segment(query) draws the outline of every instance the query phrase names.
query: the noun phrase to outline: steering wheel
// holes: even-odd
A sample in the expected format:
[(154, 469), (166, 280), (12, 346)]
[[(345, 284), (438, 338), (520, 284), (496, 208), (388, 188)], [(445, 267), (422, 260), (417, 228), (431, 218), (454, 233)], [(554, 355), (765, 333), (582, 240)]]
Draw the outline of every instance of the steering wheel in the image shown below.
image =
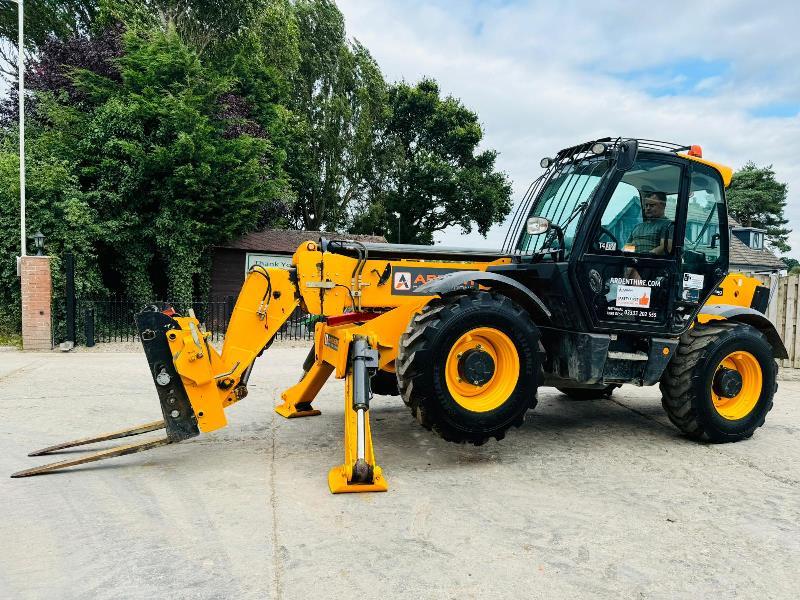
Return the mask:
[[(605, 226), (601, 225), (600, 228), (600, 233), (608, 236), (616, 245), (616, 249), (621, 252), (622, 246), (619, 240), (612, 231)], [(598, 241), (599, 243), (599, 238)]]

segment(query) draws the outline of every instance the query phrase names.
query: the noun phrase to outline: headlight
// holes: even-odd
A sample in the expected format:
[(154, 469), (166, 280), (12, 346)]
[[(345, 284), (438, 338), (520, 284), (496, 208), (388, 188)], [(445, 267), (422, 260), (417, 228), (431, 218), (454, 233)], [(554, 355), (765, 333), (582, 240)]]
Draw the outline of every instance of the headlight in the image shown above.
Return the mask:
[(548, 219), (541, 217), (530, 217), (527, 221), (526, 226), (526, 230), (529, 235), (538, 235), (544, 233), (550, 229), (550, 223)]

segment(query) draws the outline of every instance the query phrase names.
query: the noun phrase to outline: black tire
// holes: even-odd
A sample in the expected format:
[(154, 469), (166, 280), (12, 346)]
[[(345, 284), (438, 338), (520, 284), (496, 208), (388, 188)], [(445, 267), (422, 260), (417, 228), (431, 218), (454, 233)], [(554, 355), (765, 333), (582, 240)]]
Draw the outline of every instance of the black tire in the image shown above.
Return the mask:
[(377, 395), (396, 396), (400, 394), (398, 387), (398, 383), (396, 373), (382, 370), (379, 370), (371, 377), (370, 382), (372, 393)]
[[(734, 442), (751, 437), (756, 429), (764, 424), (766, 416), (773, 406), (773, 398), (777, 388), (777, 365), (773, 357), (772, 348), (764, 334), (749, 325), (719, 321), (704, 325), (698, 325), (683, 334), (676, 352), (661, 379), (662, 404), (671, 422), (689, 438), (716, 443)], [(711, 396), (712, 382), (718, 367), (724, 358), (737, 350), (749, 352), (757, 360), (762, 376), (762, 389), (754, 407), (744, 417), (734, 420), (724, 418), (715, 407)]]
[(614, 390), (620, 386), (612, 384), (602, 388), (592, 389), (594, 388), (565, 388), (557, 387), (556, 389), (571, 399), (578, 401), (584, 401), (604, 399), (610, 398)]
[[(420, 424), (449, 441), (481, 445), (491, 438), (501, 440), (510, 427), (522, 425), (525, 412), (536, 405), (536, 392), (540, 379), (539, 331), (525, 310), (505, 296), (484, 291), (467, 294), (434, 299), (411, 322), (401, 338), (397, 362), (399, 388), (404, 401)], [(454, 399), (448, 388), (445, 372), (448, 353), (462, 335), (478, 327), (489, 327), (500, 331), (512, 341), (519, 359), (519, 377), (513, 390), (501, 404), (492, 410), (477, 412), (465, 408)]]

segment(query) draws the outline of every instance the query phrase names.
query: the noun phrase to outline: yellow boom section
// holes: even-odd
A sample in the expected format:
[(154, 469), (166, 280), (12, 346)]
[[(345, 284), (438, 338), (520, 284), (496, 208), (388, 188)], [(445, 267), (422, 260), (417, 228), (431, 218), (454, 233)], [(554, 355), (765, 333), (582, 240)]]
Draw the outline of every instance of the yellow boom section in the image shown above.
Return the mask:
[(322, 252), (317, 242), (304, 242), (293, 256), (293, 269), (254, 267), (248, 275), (233, 311), (221, 353), (208, 343), (208, 337), (195, 317), (175, 317), (181, 329), (168, 332), (167, 337), (174, 364), (195, 414), (200, 431), (212, 431), (226, 425), (224, 409), (245, 396), (247, 380), (254, 361), (298, 306), (313, 315), (340, 318), (338, 322), (319, 322), (315, 329), (314, 361), (301, 380), (282, 395), (283, 403), (276, 409), (279, 414), (291, 418), (318, 415), (310, 405), (330, 375), (345, 379), (345, 462), (330, 471), (329, 484), (333, 492), (382, 491), (387, 487), (374, 458), (367, 413), (369, 390), (362, 390), (364, 376), (354, 375), (352, 345), (358, 341), (363, 363), (373, 370), (393, 370), (400, 338), (414, 314), (421, 310), (432, 297), (413, 294), (416, 287), (446, 273), (460, 270), (485, 271), (488, 265), (510, 263), (509, 257), (491, 261), (450, 261), (397, 258), (386, 259), (351, 256), (334, 252)]

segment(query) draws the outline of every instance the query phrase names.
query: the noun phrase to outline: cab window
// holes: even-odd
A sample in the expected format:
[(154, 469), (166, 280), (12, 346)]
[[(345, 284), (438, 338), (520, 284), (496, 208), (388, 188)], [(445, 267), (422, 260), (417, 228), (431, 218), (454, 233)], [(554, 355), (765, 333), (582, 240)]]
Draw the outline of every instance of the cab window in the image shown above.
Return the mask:
[[(588, 204), (609, 167), (609, 160), (597, 158), (564, 165), (548, 182), (533, 206), (528, 217), (545, 217), (553, 224), (561, 228), (564, 234), (564, 254), (567, 258), (571, 253), (578, 224), (583, 210)], [(533, 236), (524, 231), (516, 248), (523, 253), (530, 254), (552, 247), (555, 243), (555, 227), (548, 234)]]
[(665, 256), (673, 254), (676, 209), (681, 177), (681, 167), (652, 160), (638, 160), (630, 171), (626, 172), (616, 187), (603, 214), (600, 227), (593, 239), (593, 251), (603, 253), (617, 253)]
[(721, 252), (720, 212), (724, 209), (724, 202), (718, 178), (697, 168), (692, 172), (690, 188), (684, 246), (688, 255), (686, 259), (697, 262), (714, 263), (719, 259)]

